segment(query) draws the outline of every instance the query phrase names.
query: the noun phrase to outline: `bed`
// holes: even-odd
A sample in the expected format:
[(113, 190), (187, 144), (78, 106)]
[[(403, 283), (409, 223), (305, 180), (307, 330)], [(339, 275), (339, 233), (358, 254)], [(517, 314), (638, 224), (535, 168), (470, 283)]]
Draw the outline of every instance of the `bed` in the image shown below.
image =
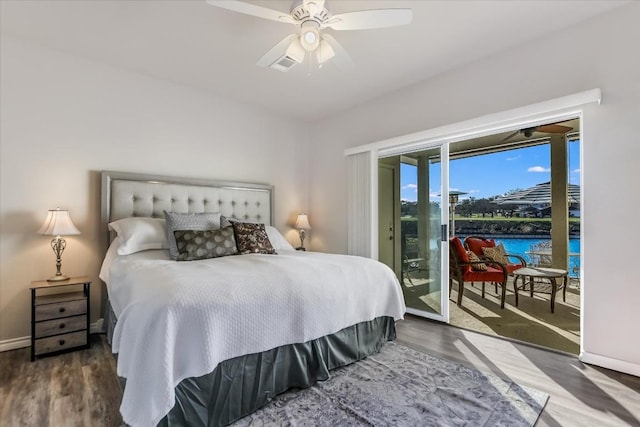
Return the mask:
[[(399, 283), (391, 269), (376, 261), (365, 258), (342, 255), (295, 251), (273, 226), (273, 187), (262, 184), (235, 183), (105, 171), (102, 175), (102, 223), (108, 248), (100, 275), (106, 285), (108, 298), (105, 307), (105, 324), (113, 352), (117, 355), (117, 370), (124, 386), (121, 413), (126, 424), (134, 426), (205, 425), (227, 425), (265, 405), (276, 395), (294, 387), (303, 388), (329, 378), (331, 369), (350, 364), (378, 351), (386, 341), (395, 339), (395, 321), (402, 319), (405, 309)], [(259, 253), (225, 256), (182, 262), (172, 259), (174, 248), (159, 237), (159, 225), (167, 214), (164, 226), (170, 229), (171, 215), (192, 216), (219, 218), (218, 232), (227, 228), (223, 221), (230, 220), (236, 233), (244, 227), (264, 230), (275, 253)]]

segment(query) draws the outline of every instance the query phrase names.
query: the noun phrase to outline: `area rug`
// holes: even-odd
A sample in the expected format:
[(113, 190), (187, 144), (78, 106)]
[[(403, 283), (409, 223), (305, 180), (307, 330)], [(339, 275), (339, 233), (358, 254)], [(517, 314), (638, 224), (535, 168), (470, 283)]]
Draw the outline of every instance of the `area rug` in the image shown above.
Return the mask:
[(332, 371), (332, 377), (307, 389), (287, 392), (277, 397), (265, 407), (233, 424), (235, 426), (442, 426), (534, 426), (548, 399), (547, 394), (519, 385), (491, 374), (487, 374), (441, 358), (417, 351), (396, 343), (387, 343), (379, 353), (349, 366)]

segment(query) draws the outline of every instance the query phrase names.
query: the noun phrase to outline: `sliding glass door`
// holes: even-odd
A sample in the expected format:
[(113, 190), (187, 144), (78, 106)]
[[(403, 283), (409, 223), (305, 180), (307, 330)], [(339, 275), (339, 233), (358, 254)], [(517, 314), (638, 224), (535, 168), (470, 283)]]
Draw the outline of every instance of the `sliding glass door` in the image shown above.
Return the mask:
[(447, 146), (440, 145), (414, 153), (379, 159), (379, 201), (379, 248), (380, 260), (391, 266), (397, 273), (400, 281), (409, 313), (441, 321), (448, 322), (448, 241), (447, 237), (448, 205), (448, 162)]

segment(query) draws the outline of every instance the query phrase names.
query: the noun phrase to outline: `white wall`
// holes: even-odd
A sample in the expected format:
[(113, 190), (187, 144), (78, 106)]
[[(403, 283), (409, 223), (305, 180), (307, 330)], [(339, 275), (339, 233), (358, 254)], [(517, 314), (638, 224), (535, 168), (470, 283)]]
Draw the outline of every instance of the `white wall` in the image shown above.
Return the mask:
[(585, 248), (582, 260), (584, 268), (584, 350), (592, 360), (640, 375), (640, 349), (637, 327), (640, 322), (640, 285), (635, 270), (637, 247), (634, 237), (640, 203), (638, 194), (640, 147), (638, 142), (640, 110), (640, 56), (637, 51), (640, 38), (640, 3), (632, 3), (611, 13), (522, 46), (516, 49), (444, 74), (317, 123), (312, 132), (312, 159), (310, 181), (310, 213), (314, 219), (310, 245), (313, 250), (347, 253), (346, 163), (343, 152), (346, 148), (420, 131), (599, 87), (603, 94), (602, 106), (589, 106), (585, 111), (583, 141), (583, 190), (585, 210), (582, 215)]
[(67, 237), (68, 246), (63, 256), (63, 273), (70, 275), (88, 275), (94, 280), (92, 304), (93, 322), (97, 319), (101, 286), (97, 279), (102, 250), (99, 246), (100, 190), (100, 170), (111, 170), (267, 183), (275, 185), (275, 225), (297, 246), (297, 233), (290, 228), (292, 217), (308, 208), (307, 154), (305, 144), (310, 140), (307, 127), (252, 107), (67, 55), (2, 35), (1, 44), (0, 91), (1, 95), (0, 178), (0, 342), (30, 335), (29, 285), (31, 281), (47, 278), (55, 272), (55, 257), (49, 246), (50, 237), (36, 234), (50, 208), (67, 208), (81, 235)]

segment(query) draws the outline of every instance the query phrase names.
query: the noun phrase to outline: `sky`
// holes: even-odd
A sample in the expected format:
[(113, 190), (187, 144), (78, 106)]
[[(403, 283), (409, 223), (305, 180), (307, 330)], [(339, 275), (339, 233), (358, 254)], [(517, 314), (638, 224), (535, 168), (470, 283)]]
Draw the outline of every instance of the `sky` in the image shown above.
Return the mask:
[[(453, 160), (449, 161), (449, 171), (450, 191), (455, 190), (465, 192), (469, 194), (460, 196), (460, 200), (471, 197), (478, 199), (501, 195), (511, 190), (528, 188), (537, 184), (550, 181), (550, 148), (549, 144), (542, 145)], [(417, 201), (417, 167), (401, 163), (401, 200)], [(579, 141), (569, 142), (569, 183), (580, 185), (580, 146)], [(431, 166), (430, 192), (431, 200), (439, 201), (440, 187), (440, 163)]]

